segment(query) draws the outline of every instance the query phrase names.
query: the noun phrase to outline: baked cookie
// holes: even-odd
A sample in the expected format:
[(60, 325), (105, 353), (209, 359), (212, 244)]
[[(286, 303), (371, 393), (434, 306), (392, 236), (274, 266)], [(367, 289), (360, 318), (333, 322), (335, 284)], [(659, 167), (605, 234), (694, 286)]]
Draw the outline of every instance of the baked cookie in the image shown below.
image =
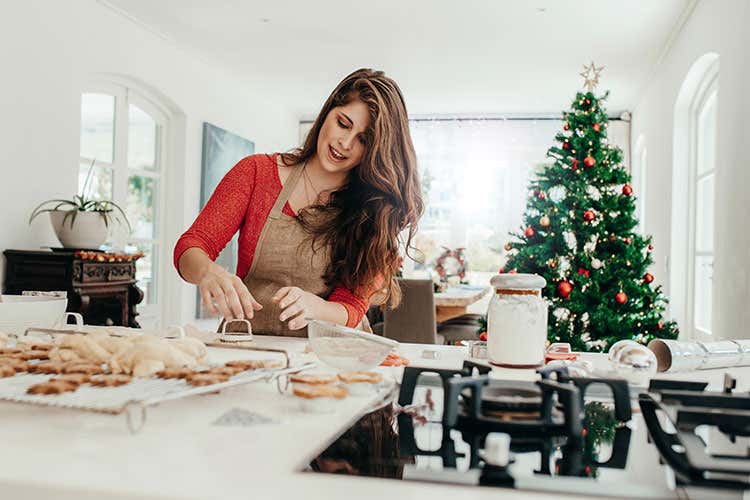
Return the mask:
[(6, 364), (4, 365), (0, 365), (0, 378), (4, 378), (13, 376), (16, 374), (16, 370), (11, 366)]
[(276, 360), (233, 360), (225, 363), (225, 367), (240, 368), (243, 370), (251, 370), (267, 368), (283, 368), (284, 364), (280, 361)]
[(307, 399), (330, 398), (342, 399), (346, 397), (348, 393), (347, 389), (339, 385), (323, 384), (309, 385), (311, 384), (295, 384), (293, 387), (293, 394), (296, 396)]
[(202, 371), (199, 373), (207, 373), (223, 375), (230, 377), (235, 375), (245, 370), (239, 367), (223, 366), (220, 367), (213, 367), (207, 370)]
[(379, 384), (382, 380), (382, 375), (376, 372), (360, 371), (343, 371), (338, 373), (338, 379), (347, 384), (359, 383)]
[(156, 374), (157, 377), (165, 379), (174, 379), (176, 378), (183, 379), (196, 372), (192, 369), (186, 368), (178, 368), (176, 369), (165, 369), (158, 372)]
[(29, 365), (28, 371), (31, 373), (42, 374), (58, 374), (62, 373), (65, 366), (63, 363), (54, 361), (49, 361), (40, 363)]
[(23, 352), (23, 349), (16, 347), (2, 347), (4, 348), (0, 348), (0, 356), (4, 356), (15, 355), (19, 354)]
[(110, 387), (121, 386), (127, 384), (133, 380), (131, 376), (123, 374), (107, 374), (101, 375), (92, 376), (89, 381), (92, 386), (103, 387)]
[(27, 361), (32, 360), (49, 360), (49, 355), (48, 351), (44, 350), (28, 350), (14, 355), (20, 359)]
[(90, 382), (90, 376), (86, 374), (80, 373), (72, 373), (70, 374), (65, 374), (54, 377), (50, 379), (50, 382), (58, 381), (65, 382), (69, 382), (74, 383), (78, 385)]
[(45, 343), (33, 343), (31, 344), (30, 345), (30, 349), (36, 351), (47, 351), (51, 350), (54, 346), (53, 344)]
[(205, 386), (228, 381), (228, 375), (223, 375), (215, 373), (195, 373), (188, 376), (186, 379), (189, 384), (195, 386)]
[(17, 358), (11, 357), (0, 358), (0, 365), (5, 366), (9, 366), (13, 368), (17, 373), (22, 372), (27, 372), (30, 367), (29, 363), (23, 360)]
[(294, 383), (302, 384), (317, 385), (323, 385), (332, 384), (336, 382), (336, 377), (332, 375), (320, 374), (294, 374), (289, 376), (289, 380)]
[(100, 374), (104, 373), (104, 369), (99, 365), (88, 363), (79, 363), (75, 364), (64, 366), (63, 372), (67, 374), (76, 373), (80, 373), (89, 375), (93, 375)]
[(27, 390), (28, 394), (44, 395), (57, 394), (74, 391), (77, 389), (78, 385), (72, 382), (60, 381), (50, 381), (30, 386)]

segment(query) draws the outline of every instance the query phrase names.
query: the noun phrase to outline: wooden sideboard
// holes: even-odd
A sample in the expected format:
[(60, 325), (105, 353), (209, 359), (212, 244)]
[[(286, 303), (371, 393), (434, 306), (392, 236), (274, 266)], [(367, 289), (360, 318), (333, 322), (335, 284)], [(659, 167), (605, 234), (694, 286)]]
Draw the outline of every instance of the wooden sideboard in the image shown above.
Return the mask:
[(136, 268), (134, 260), (114, 262), (84, 259), (72, 251), (43, 251), (5, 250), (6, 266), (3, 288), (4, 294), (20, 294), (25, 290), (48, 291), (66, 291), (68, 296), (68, 311), (82, 313), (86, 324), (97, 325), (118, 325), (138, 328), (136, 305), (143, 301), (144, 294), (136, 285)]

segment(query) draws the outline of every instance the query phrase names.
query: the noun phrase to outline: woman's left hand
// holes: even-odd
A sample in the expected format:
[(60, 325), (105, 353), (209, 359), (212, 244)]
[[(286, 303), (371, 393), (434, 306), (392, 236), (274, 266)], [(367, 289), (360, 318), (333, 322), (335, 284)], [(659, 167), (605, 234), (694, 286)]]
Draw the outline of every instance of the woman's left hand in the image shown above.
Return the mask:
[(283, 322), (289, 320), (288, 327), (291, 330), (297, 330), (305, 327), (308, 323), (307, 319), (313, 319), (317, 318), (321, 307), (326, 301), (315, 294), (305, 291), (297, 287), (281, 287), (271, 299), (278, 304), (282, 311), (278, 319)]

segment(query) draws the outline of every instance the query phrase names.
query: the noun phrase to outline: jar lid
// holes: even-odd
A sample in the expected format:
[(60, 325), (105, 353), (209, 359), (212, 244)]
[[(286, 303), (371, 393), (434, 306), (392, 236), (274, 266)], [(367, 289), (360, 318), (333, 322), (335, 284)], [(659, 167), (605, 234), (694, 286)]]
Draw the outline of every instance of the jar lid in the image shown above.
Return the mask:
[(542, 290), (546, 285), (546, 281), (543, 277), (536, 274), (532, 274), (505, 273), (493, 276), (490, 282), (493, 287), (497, 289), (535, 290)]

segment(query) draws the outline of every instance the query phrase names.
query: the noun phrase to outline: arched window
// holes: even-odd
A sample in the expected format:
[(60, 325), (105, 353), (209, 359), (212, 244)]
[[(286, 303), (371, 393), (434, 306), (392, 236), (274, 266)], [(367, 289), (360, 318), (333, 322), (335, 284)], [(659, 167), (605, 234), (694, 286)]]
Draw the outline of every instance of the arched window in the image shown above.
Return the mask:
[(714, 243), (714, 225), (715, 219), (714, 202), (719, 79), (719, 56), (712, 53), (703, 56), (693, 64), (681, 88), (675, 112), (675, 149), (672, 194), (672, 227), (670, 285), (677, 318), (683, 331), (691, 338), (710, 338), (712, 334)]
[(166, 158), (165, 147), (169, 112), (146, 93), (127, 85), (106, 81), (100, 81), (87, 86), (81, 96), (81, 114), (79, 191), (83, 189), (89, 169), (94, 164), (91, 178), (87, 185), (87, 194), (96, 198), (112, 200), (124, 209), (132, 226), (130, 235), (124, 228), (114, 228), (107, 243), (115, 248), (131, 251), (141, 250), (145, 255), (136, 262), (138, 285), (145, 293), (143, 303), (138, 307), (140, 324), (156, 324), (160, 315), (159, 305), (161, 261), (164, 252), (162, 215), (164, 211), (164, 196), (163, 175)]

